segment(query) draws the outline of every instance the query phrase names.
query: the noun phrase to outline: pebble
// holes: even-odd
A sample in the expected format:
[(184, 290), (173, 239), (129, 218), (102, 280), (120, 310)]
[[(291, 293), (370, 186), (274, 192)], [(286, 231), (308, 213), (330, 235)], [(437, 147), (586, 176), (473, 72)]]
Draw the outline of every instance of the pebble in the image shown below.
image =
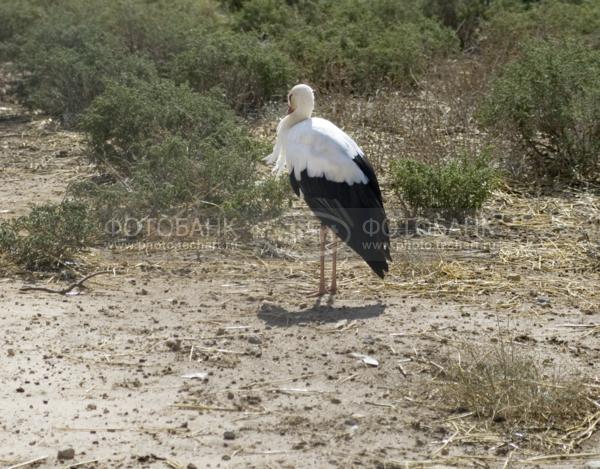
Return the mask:
[(544, 296), (540, 296), (536, 298), (536, 300), (537, 304), (544, 307), (549, 307), (551, 302), (549, 298)]
[(180, 351), (181, 349), (181, 340), (179, 339), (170, 339), (166, 341), (166, 345), (171, 351), (176, 352)]
[(224, 434), (224, 439), (227, 440), (234, 440), (236, 437), (235, 433), (232, 431), (225, 431)]
[(75, 454), (75, 452), (73, 448), (66, 448), (68, 449), (59, 450), (58, 453), (57, 458), (61, 460), (69, 460), (74, 458)]
[(262, 344), (262, 341), (260, 337), (256, 336), (249, 336), (247, 339), (250, 344), (258, 345)]

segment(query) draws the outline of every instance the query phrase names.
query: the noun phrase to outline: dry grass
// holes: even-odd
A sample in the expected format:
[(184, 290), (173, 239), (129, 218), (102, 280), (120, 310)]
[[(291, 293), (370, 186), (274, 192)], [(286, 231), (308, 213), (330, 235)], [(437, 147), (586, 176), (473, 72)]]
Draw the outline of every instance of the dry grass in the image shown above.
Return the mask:
[(544, 362), (506, 338), (502, 337), (489, 345), (473, 345), (459, 342), (442, 364), (443, 370), (436, 369), (437, 377), (433, 382), (440, 387), (445, 401), (441, 404), (448, 409), (469, 418), (462, 421), (451, 421), (456, 441), (481, 443), (485, 441), (495, 443), (497, 449), (518, 448), (544, 449), (553, 448), (569, 453), (595, 432), (600, 421), (599, 389), (587, 378), (575, 372), (567, 372), (548, 367)]

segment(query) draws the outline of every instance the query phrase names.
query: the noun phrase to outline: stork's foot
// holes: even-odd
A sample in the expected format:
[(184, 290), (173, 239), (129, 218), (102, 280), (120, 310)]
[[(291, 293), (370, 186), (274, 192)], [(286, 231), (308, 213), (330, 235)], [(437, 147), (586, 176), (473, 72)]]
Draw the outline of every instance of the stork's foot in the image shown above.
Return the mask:
[(329, 293), (329, 289), (328, 291), (325, 287), (323, 287), (318, 290), (313, 292), (308, 293), (307, 296), (309, 298), (316, 298), (321, 297)]
[(328, 293), (331, 295), (336, 295), (337, 291), (337, 287), (335, 286), (331, 286), (329, 290), (327, 290), (327, 294)]

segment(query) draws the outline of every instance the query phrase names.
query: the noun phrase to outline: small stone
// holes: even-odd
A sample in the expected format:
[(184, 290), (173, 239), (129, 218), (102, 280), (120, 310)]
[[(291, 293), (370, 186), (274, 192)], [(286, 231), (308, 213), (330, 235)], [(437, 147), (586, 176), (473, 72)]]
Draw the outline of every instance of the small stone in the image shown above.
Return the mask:
[(222, 458), (222, 460), (227, 461), (228, 461), (232, 458), (228, 455), (223, 455)]
[(17, 393), (24, 393), (25, 391), (23, 387), (18, 387), (16, 390)]
[(170, 339), (166, 341), (166, 345), (171, 351), (176, 352), (180, 351), (181, 349), (181, 340), (179, 339)]
[(60, 460), (69, 460), (74, 458), (75, 454), (75, 452), (73, 448), (66, 448), (68, 449), (59, 450), (58, 453), (57, 458)]
[(148, 290), (147, 290), (143, 288), (139, 291), (139, 295), (148, 295)]
[(95, 404), (91, 403), (87, 405), (86, 408), (89, 411), (96, 410), (97, 408), (97, 406)]
[(197, 469), (197, 466), (195, 464), (191, 463), (189, 463), (186, 467), (186, 469)]
[(224, 434), (224, 439), (227, 440), (234, 440), (236, 437), (235, 433), (232, 431), (225, 431)]
[(7, 351), (7, 355), (10, 357), (16, 356), (15, 355), (15, 350), (11, 348), (10, 347)]
[(544, 307), (550, 307), (551, 305), (551, 303), (550, 298), (543, 296), (538, 296), (536, 299), (536, 303), (541, 306)]
[(338, 398), (334, 398), (336, 397), (332, 398), (330, 402), (333, 404), (341, 404), (341, 400)]
[(247, 339), (250, 344), (258, 345), (262, 344), (262, 341), (260, 337), (256, 336), (249, 336), (248, 339)]

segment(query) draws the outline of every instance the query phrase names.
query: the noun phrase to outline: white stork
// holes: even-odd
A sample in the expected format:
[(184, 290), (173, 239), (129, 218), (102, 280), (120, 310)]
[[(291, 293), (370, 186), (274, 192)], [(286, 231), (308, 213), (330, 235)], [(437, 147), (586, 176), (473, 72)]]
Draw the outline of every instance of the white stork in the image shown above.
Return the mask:
[[(264, 160), (274, 165), (274, 171), (280, 173), (287, 167), (292, 188), (298, 197), (302, 192), (302, 197), (321, 223), (320, 238), (320, 276), (319, 289), (315, 295), (336, 294), (336, 235), (365, 260), (374, 272), (382, 279), (388, 270), (387, 260), (391, 261), (389, 246), (389, 231), (380, 189), (374, 170), (362, 151), (352, 138), (331, 122), (321, 118), (311, 117), (314, 107), (314, 92), (308, 85), (300, 84), (293, 87), (288, 96), (288, 113), (280, 122), (277, 129), (277, 137), (273, 152)], [(328, 228), (334, 233), (331, 288), (326, 291), (324, 273), (325, 246)]]

